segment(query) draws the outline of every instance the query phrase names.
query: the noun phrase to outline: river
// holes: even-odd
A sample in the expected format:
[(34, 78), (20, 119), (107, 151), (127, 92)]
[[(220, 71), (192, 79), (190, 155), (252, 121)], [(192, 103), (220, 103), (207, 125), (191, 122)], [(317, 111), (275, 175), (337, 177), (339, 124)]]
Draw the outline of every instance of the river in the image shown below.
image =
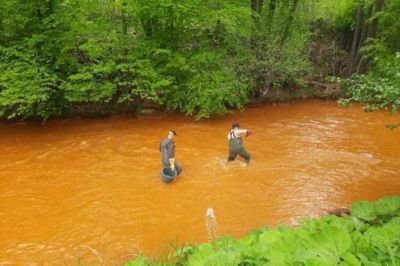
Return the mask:
[[(76, 265), (78, 259), (84, 265), (102, 262), (106, 265), (119, 265), (143, 251), (150, 256), (162, 256), (175, 245), (207, 241), (205, 214), (208, 207), (214, 208), (217, 220), (219, 236), (228, 234), (239, 237), (260, 226), (274, 226), (283, 223), (294, 226), (301, 217), (319, 217), (327, 211), (346, 206), (356, 200), (375, 200), (385, 195), (400, 195), (400, 128), (393, 130), (386, 129), (384, 124), (399, 123), (400, 116), (381, 111), (369, 113), (363, 112), (360, 106), (341, 108), (335, 102), (317, 101), (301, 101), (295, 103), (257, 106), (222, 117), (198, 121), (180, 114), (155, 113), (139, 117), (113, 117), (97, 119), (57, 119), (44, 123), (0, 123), (0, 265)], [(183, 173), (171, 185), (162, 183), (159, 177), (160, 165), (159, 142), (170, 129), (176, 130), (176, 156), (184, 168)], [(239, 160), (229, 164), (224, 162), (227, 156), (227, 134), (234, 120), (252, 131), (252, 135), (245, 139), (245, 147), (253, 158), (249, 167)]]

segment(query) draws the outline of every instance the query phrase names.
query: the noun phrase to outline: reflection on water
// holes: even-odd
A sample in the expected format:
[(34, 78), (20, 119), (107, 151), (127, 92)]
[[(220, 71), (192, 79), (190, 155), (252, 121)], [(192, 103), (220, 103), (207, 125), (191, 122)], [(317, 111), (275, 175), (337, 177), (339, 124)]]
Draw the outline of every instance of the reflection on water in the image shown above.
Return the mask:
[[(188, 242), (207, 242), (207, 230), (204, 224), (204, 214), (211, 205), (218, 215), (218, 236), (229, 234), (239, 237), (256, 227), (281, 223), (294, 224), (299, 217), (318, 216), (329, 210), (344, 206), (356, 200), (374, 200), (384, 195), (400, 194), (400, 130), (388, 131), (383, 125), (397, 122), (400, 118), (385, 112), (363, 113), (360, 107), (341, 109), (334, 103), (311, 101), (271, 106), (255, 107), (221, 118), (204, 121), (195, 121), (182, 115), (158, 115), (136, 118), (118, 118), (51, 121), (46, 124), (0, 124), (0, 264), (45, 265), (73, 265), (80, 258), (82, 263), (93, 264), (102, 260), (106, 265), (117, 264), (134, 257), (143, 250), (152, 255), (162, 254), (172, 245)], [(158, 144), (170, 128), (179, 132), (176, 140), (177, 158), (183, 165), (184, 173), (168, 186), (159, 180), (160, 162)], [(232, 121), (237, 121), (254, 133), (244, 143), (252, 158), (252, 163), (248, 166), (238, 160), (226, 165), (227, 147), (226, 135)]]

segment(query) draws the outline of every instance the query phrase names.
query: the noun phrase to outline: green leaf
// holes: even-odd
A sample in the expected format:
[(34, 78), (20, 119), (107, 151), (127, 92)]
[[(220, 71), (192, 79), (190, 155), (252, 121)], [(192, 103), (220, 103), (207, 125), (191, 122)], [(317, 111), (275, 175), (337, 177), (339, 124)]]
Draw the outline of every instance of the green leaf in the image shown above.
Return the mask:
[(375, 203), (375, 209), (377, 214), (381, 216), (384, 215), (388, 215), (393, 216), (397, 215), (400, 210), (400, 197), (396, 196), (390, 196), (382, 198)]
[(376, 219), (377, 217), (375, 209), (373, 204), (366, 201), (360, 201), (362, 202), (358, 202), (351, 205), (351, 214), (356, 217), (367, 221), (372, 221)]

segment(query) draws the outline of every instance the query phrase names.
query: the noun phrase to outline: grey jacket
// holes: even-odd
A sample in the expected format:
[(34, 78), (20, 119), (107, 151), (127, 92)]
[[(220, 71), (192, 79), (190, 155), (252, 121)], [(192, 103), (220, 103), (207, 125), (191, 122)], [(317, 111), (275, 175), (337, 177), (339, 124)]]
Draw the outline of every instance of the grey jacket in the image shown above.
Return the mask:
[(173, 140), (167, 138), (163, 140), (162, 140), (159, 148), (161, 153), (162, 159), (162, 163), (163, 167), (170, 167), (170, 164), (169, 159), (171, 158), (175, 158), (175, 153), (174, 155), (175, 148), (175, 144), (173, 141)]

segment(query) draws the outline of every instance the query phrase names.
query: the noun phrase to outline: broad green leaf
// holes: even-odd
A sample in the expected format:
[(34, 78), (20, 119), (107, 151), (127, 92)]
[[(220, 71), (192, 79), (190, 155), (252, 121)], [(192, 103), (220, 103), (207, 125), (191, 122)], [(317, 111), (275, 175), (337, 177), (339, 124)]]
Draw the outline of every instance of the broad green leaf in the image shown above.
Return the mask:
[(367, 221), (371, 221), (376, 219), (377, 217), (375, 209), (373, 204), (366, 201), (360, 201), (362, 202), (357, 202), (351, 205), (351, 214), (356, 217)]
[(398, 214), (400, 210), (400, 197), (396, 196), (390, 196), (382, 198), (375, 203), (375, 209), (377, 214), (380, 215), (388, 215), (393, 216), (398, 215)]

